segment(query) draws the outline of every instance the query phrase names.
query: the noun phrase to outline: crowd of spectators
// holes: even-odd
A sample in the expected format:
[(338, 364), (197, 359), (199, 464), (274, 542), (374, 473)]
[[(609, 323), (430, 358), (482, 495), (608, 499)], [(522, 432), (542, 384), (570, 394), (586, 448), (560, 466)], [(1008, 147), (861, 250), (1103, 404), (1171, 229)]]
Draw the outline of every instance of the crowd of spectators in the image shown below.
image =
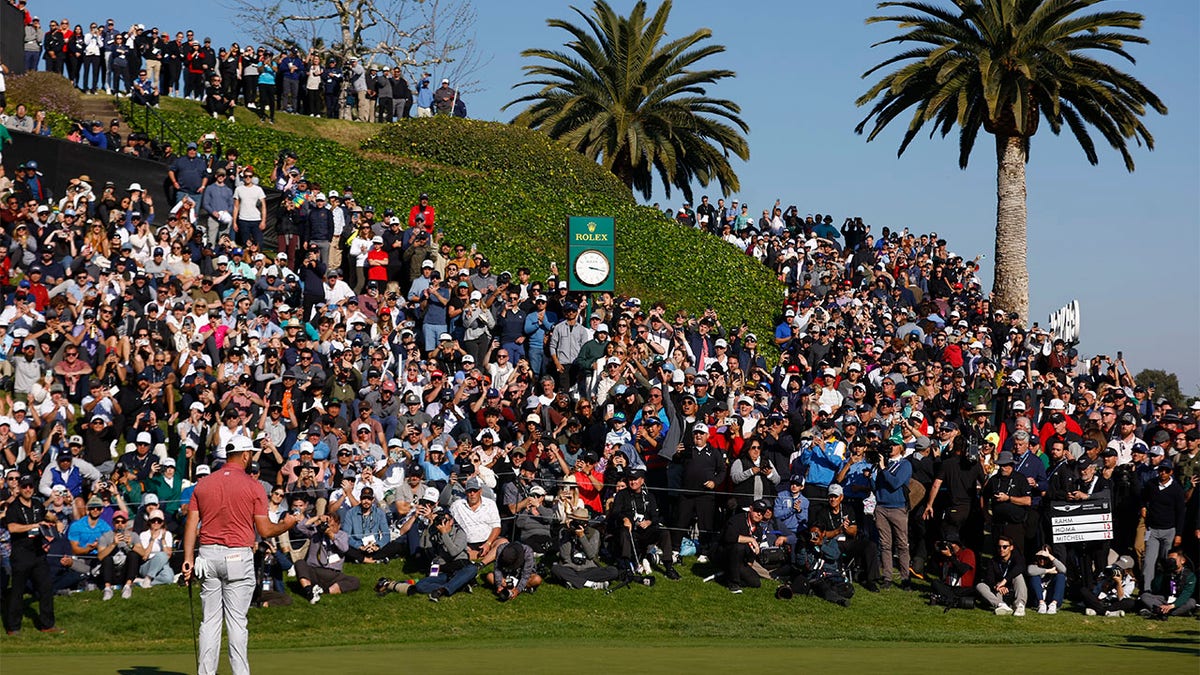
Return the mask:
[[(170, 161), (171, 203), (158, 205), (140, 186), (95, 185), (87, 174), (71, 178), (65, 195), (53, 194), (35, 161), (0, 179), (0, 287), (0, 462), (5, 466), (0, 543), (8, 591), (5, 629), (18, 630), (27, 586), (41, 604), (41, 627), (53, 627), (53, 595), (93, 590), (107, 599), (175, 579), (191, 487), (221, 464), (229, 447), (251, 447), (273, 520), (293, 510), (305, 516), (298, 528), (259, 545), (259, 603), (267, 606), (356, 590), (369, 565), (403, 557), (417, 579), (379, 578), (373, 589), (441, 599), (482, 584), (506, 602), (549, 581), (575, 588), (679, 579), (682, 558), (735, 593), (770, 582), (781, 599), (808, 592), (847, 606), (856, 590), (927, 590), (931, 603), (1011, 614), (1056, 613), (1070, 600), (1079, 611), (1117, 616), (1134, 609), (1161, 620), (1194, 610), (1198, 494), (1200, 401), (1183, 408), (1134, 382), (1122, 355), (1082, 357), (1075, 346), (992, 305), (977, 279), (978, 262), (956, 254), (939, 233), (875, 227), (775, 205), (756, 218), (736, 199), (671, 210), (680, 226), (705, 230), (768, 265), (788, 287), (772, 333), (760, 336), (709, 308), (695, 314), (657, 300), (569, 289), (564, 279), (494, 269), (485, 251), (447, 239), (431, 195), (380, 209), (358, 202), (352, 186), (323, 185), (285, 151), (268, 171), (244, 165), (206, 135)], [(1069, 543), (1052, 532), (1053, 504), (1103, 505), (1112, 529), (1107, 538)], [(282, 191), (272, 251), (263, 246), (268, 210), (263, 185)]]
[(445, 77), (436, 88), (429, 72), (424, 72), (411, 83), (398, 67), (361, 62), (356, 54), (341, 58), (316, 49), (245, 45), (214, 46), (211, 37), (198, 38), (192, 30), (171, 31), (136, 23), (126, 28), (117, 26), (115, 19), (72, 24), (68, 18), (44, 22), (27, 8), (24, 0), (9, 1), (24, 14), (24, 70), (42, 70), (63, 75), (83, 92), (129, 96), (135, 103), (157, 106), (162, 95), (200, 101), (214, 117), (231, 117), (238, 104), (254, 111), (264, 120), (274, 122), (275, 111), (358, 121), (388, 122), (403, 118), (442, 114), (466, 117), (466, 102)]

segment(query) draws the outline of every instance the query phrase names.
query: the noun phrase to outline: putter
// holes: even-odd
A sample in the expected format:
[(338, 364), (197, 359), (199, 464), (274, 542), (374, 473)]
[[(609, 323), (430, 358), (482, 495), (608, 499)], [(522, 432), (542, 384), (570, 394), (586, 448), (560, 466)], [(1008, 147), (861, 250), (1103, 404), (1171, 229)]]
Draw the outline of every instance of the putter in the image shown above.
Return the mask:
[(191, 577), (185, 580), (181, 577), (180, 582), (187, 585), (189, 604), (189, 609), (191, 624), (191, 632), (193, 639), (193, 643), (195, 660), (198, 670), (199, 666), (199, 657), (197, 631), (194, 612), (194, 598), (192, 581)]

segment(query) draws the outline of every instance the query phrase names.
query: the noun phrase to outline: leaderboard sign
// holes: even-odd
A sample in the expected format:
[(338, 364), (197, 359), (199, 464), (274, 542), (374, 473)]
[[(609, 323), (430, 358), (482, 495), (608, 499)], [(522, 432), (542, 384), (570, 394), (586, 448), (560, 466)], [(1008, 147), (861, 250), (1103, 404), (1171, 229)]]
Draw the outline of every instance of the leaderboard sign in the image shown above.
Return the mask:
[(1051, 501), (1050, 516), (1053, 542), (1057, 544), (1109, 540), (1113, 539), (1113, 528), (1111, 500), (1106, 498), (1075, 502), (1059, 501)]
[(615, 291), (615, 220), (611, 217), (569, 217), (567, 227), (568, 281), (570, 290), (588, 292)]

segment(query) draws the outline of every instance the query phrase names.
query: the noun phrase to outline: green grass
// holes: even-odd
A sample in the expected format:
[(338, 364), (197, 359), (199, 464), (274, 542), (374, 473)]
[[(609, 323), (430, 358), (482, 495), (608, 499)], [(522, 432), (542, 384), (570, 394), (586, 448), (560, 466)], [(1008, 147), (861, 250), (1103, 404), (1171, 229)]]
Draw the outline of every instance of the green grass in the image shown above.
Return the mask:
[[(364, 141), (380, 131), (384, 125), (373, 123), (361, 123), (338, 119), (313, 118), (302, 115), (277, 112), (275, 122), (272, 128), (280, 132), (296, 134), (302, 136), (318, 137), (337, 142), (351, 148), (356, 148)], [(198, 103), (177, 98), (163, 97), (160, 102), (160, 109), (171, 113), (184, 114), (193, 114), (201, 107)], [(260, 120), (254, 111), (239, 106), (235, 111), (235, 118), (239, 124), (257, 126), (267, 126), (266, 122)]]
[[(1172, 644), (1135, 642), (1127, 645), (1027, 646), (1017, 652), (1006, 646), (899, 645), (887, 643), (823, 643), (796, 637), (786, 640), (767, 632), (751, 643), (704, 642), (682, 637), (666, 644), (650, 644), (631, 635), (612, 641), (582, 638), (557, 644), (525, 640), (463, 644), (336, 647), (312, 648), (300, 645), (286, 651), (251, 649), (250, 662), (253, 673), (293, 675), (316, 672), (391, 673), (400, 672), (493, 673), (515, 665), (525, 672), (628, 673), (667, 672), (730, 672), (732, 662), (739, 670), (769, 673), (797, 669), (801, 672), (938, 672), (967, 665), (974, 674), (1028, 672), (1050, 673), (1067, 672), (1140, 673), (1159, 671), (1195, 672), (1195, 656)], [(2, 664), (11, 672), (146, 673), (194, 673), (194, 660), (191, 651), (150, 655), (38, 654), (5, 656)], [(1014, 671), (1014, 662), (1026, 665)], [(222, 673), (228, 668), (222, 656)]]
[[(481, 590), (432, 603), (423, 598), (392, 594), (380, 599), (370, 589), (378, 575), (405, 578), (398, 562), (385, 566), (348, 566), (347, 572), (360, 577), (365, 589), (345, 596), (326, 596), (314, 607), (295, 596), (293, 606), (251, 610), (252, 646), (257, 649), (286, 649), (299, 645), (424, 644), (428, 646), (519, 642), (561, 644), (586, 639), (603, 643), (634, 639), (639, 644), (669, 644), (683, 637), (698, 644), (725, 644), (732, 640), (771, 644), (774, 636), (794, 636), (821, 642), (867, 641), (888, 643), (960, 645), (1023, 645), (1100, 644), (1133, 648), (1145, 644), (1174, 644), (1193, 657), (1197, 655), (1197, 622), (1192, 618), (1153, 623), (1136, 616), (1121, 618), (1088, 617), (1069, 610), (1055, 616), (997, 617), (981, 610), (948, 612), (927, 606), (921, 594), (892, 590), (876, 595), (859, 590), (848, 610), (807, 596), (786, 602), (773, 599), (773, 584), (734, 596), (718, 584), (703, 584), (695, 573), (674, 584), (661, 578), (656, 588), (631, 587), (609, 595), (588, 589), (571, 591), (552, 585), (503, 605)], [(70, 651), (171, 653), (191, 651), (187, 590), (176, 587), (161, 587), (135, 590), (133, 599), (102, 602), (98, 591), (56, 601), (57, 624), (68, 631), (62, 636), (45, 636), (34, 631), (28, 618), (22, 635), (0, 641), (4, 654), (45, 653), (47, 646)]]

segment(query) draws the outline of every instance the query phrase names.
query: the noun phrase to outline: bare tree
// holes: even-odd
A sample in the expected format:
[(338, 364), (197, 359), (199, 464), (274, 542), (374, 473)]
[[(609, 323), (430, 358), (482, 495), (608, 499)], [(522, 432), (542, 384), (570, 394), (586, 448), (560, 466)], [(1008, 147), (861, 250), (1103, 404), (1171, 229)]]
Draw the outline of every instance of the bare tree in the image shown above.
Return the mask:
[(451, 79), (460, 86), (477, 84), (472, 78), (482, 65), (476, 46), (475, 12), (467, 0), (280, 0), (264, 5), (254, 0), (226, 0), (226, 4), (257, 42), (279, 49), (297, 47), (304, 51), (313, 50), (343, 61), (352, 56), (360, 58), (366, 66), (398, 67), (414, 82), (422, 72), (436, 70), (438, 75)]

